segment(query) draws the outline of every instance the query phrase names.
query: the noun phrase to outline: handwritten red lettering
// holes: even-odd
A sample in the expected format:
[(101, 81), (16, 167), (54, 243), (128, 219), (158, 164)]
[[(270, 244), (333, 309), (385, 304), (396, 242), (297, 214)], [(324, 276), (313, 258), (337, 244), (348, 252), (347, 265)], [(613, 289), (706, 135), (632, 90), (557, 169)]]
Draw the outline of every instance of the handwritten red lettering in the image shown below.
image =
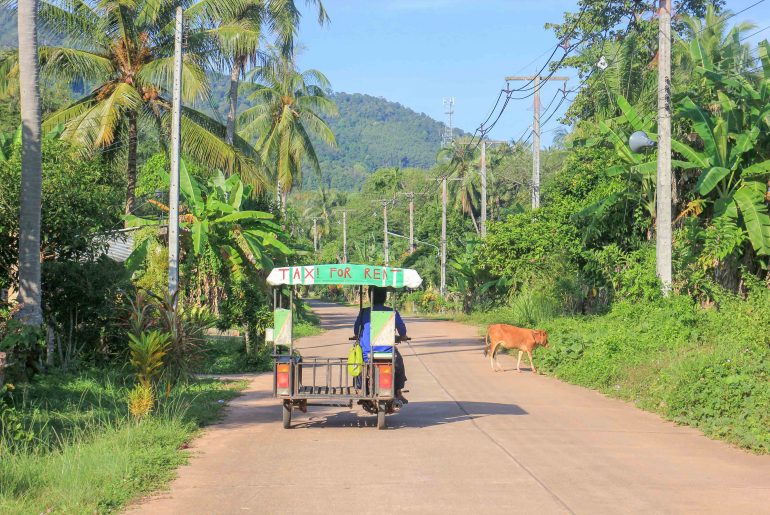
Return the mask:
[(344, 271), (344, 277), (347, 278), (352, 278), (351, 274), (351, 270), (350, 267), (346, 267)]
[(286, 278), (287, 273), (289, 270), (288, 266), (284, 268), (280, 268), (279, 270), (281, 271), (282, 275), (282, 280), (285, 280)]
[(367, 268), (364, 269), (364, 279), (371, 278), (371, 269), (367, 267)]
[(381, 278), (381, 269), (379, 268), (375, 268), (373, 274), (373, 278), (376, 280), (380, 280)]
[(314, 277), (314, 268), (310, 267), (305, 267), (304, 270), (304, 279), (302, 280), (313, 279)]
[(301, 273), (299, 268), (294, 268), (294, 271), (292, 275), (292, 279), (295, 280), (301, 280)]
[(333, 279), (335, 275), (335, 274), (339, 274), (338, 269), (335, 267), (330, 267), (329, 270), (329, 279)]

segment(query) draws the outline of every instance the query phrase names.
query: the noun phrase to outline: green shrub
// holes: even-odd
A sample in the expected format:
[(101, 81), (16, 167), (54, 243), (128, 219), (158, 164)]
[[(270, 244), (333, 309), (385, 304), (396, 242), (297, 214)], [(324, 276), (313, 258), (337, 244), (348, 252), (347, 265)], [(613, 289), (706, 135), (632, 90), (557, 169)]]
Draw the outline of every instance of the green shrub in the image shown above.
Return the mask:
[(766, 329), (770, 324), (770, 292), (753, 291), (746, 301), (733, 297), (724, 301), (718, 309), (703, 310), (689, 297), (675, 295), (650, 302), (618, 301), (608, 314), (600, 316), (554, 318), (543, 325), (549, 332), (550, 349), (537, 349), (537, 359), (541, 368), (559, 378), (633, 401), (672, 420), (696, 426), (707, 434), (759, 452), (770, 452), (770, 356), (770, 336)]

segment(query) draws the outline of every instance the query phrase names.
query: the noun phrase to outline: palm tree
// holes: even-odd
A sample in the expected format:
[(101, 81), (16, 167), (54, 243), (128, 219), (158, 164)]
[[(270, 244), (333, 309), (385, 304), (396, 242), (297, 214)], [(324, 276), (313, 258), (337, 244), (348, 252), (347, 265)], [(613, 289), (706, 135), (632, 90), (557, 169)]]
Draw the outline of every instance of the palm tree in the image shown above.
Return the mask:
[(301, 183), (302, 163), (306, 157), (320, 177), (320, 165), (310, 136), (314, 136), (333, 148), (337, 146), (335, 137), (322, 115), (332, 116), (337, 114), (336, 105), (327, 96), (331, 86), (325, 76), (316, 70), (297, 71), (293, 58), (286, 58), (273, 48), (268, 51), (270, 56), (269, 63), (254, 70), (253, 75), (257, 84), (257, 90), (248, 98), (257, 105), (244, 111), (240, 117), (244, 135), (251, 138), (258, 137), (256, 145), (263, 161), (274, 167), (276, 183), (280, 191), (278, 199), (284, 210), (286, 197), (295, 183)]
[(449, 187), (463, 213), (470, 216), (477, 234), (481, 231), (476, 219), (480, 203), (479, 176), (473, 172), (477, 169), (478, 155), (475, 145), (469, 145), (469, 140), (461, 138), (454, 142), (452, 147), (443, 148), (438, 152), (437, 160), (446, 170), (452, 172), (455, 180), (451, 181)]
[(19, 300), (22, 306), (18, 317), (27, 324), (38, 326), (42, 324), (40, 254), (41, 201), (42, 175), (40, 90), (38, 80), (37, 37), (37, 0), (18, 0), (18, 36), (19, 42), (18, 63), (20, 79), (19, 83), (22, 129), (22, 178), (20, 204), (19, 275)]
[(748, 43), (742, 43), (743, 35), (757, 26), (750, 22), (740, 22), (729, 28), (727, 23), (735, 15), (729, 11), (717, 12), (713, 5), (708, 4), (705, 18), (694, 16), (684, 16), (683, 20), (687, 31), (685, 38), (678, 40), (678, 57), (681, 61), (678, 66), (679, 70), (683, 70), (688, 81), (696, 66), (707, 67), (711, 65), (718, 70), (724, 72), (730, 72), (740, 75), (755, 66)]
[[(264, 65), (268, 57), (260, 48), (264, 27), (276, 36), (276, 43), (284, 56), (292, 56), (294, 49), (294, 40), (300, 19), (300, 13), (293, 0), (246, 0), (234, 11), (221, 13), (225, 15), (211, 28), (206, 31), (216, 42), (219, 49), (221, 63), (215, 64), (229, 68), (229, 82), (227, 125), (225, 141), (232, 145), (235, 135), (239, 85), (249, 66)], [(318, 7), (318, 24), (327, 24), (329, 19), (321, 0), (307, 0), (307, 3)], [(202, 0), (195, 8), (194, 12), (202, 14), (214, 10), (207, 7), (210, 2), (219, 0)]]
[[(136, 179), (139, 123), (142, 118), (155, 122), (163, 134), (170, 123), (170, 91), (172, 86), (174, 13), (176, 2), (172, 0), (139, 0), (127, 3), (120, 0), (104, 0), (96, 3), (78, 1), (61, 3), (41, 0), (39, 14), (49, 30), (73, 45), (42, 47), (38, 50), (43, 77), (61, 81), (81, 81), (95, 86), (88, 94), (49, 117), (44, 124), (45, 130), (64, 124), (63, 138), (87, 149), (104, 151), (114, 155), (125, 149), (127, 178), (126, 213), (133, 211)], [(241, 138), (235, 138), (235, 147), (225, 143), (225, 127), (190, 107), (183, 107), (182, 132), (183, 151), (204, 165), (239, 173), (257, 187), (262, 187), (265, 181), (258, 155)], [(188, 104), (207, 98), (208, 85), (202, 56), (210, 54), (213, 48), (210, 38), (195, 26), (188, 33), (183, 70), (183, 103)], [(218, 6), (220, 13), (234, 10), (240, 0), (223, 0)], [(12, 77), (15, 68), (9, 62), (1, 66)]]

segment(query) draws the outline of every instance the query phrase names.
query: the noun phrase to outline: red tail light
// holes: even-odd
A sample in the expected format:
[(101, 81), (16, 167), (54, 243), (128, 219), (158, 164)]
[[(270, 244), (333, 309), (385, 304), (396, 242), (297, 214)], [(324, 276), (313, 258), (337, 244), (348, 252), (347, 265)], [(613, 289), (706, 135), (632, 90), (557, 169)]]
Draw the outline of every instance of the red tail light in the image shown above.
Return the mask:
[(277, 370), (276, 383), (277, 389), (283, 390), (287, 390), (289, 388), (290, 380), (289, 378), (290, 366), (289, 364), (277, 364)]
[(385, 393), (382, 391), (386, 391), (392, 390), (393, 386), (393, 367), (390, 365), (381, 365), (378, 367), (379, 371), (379, 386), (381, 393)]

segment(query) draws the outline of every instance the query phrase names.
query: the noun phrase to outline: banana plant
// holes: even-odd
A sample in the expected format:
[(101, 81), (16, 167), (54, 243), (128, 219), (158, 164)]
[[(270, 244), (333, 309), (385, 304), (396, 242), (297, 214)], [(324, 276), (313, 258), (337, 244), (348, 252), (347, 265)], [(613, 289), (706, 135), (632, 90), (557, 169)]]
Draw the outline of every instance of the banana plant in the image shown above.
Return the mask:
[(720, 116), (714, 116), (699, 107), (688, 96), (681, 101), (679, 110), (681, 114), (692, 121), (695, 130), (703, 144), (703, 150), (696, 150), (683, 143), (672, 144), (673, 148), (702, 170), (695, 188), (702, 197), (713, 201), (714, 218), (725, 216), (736, 222), (742, 221), (754, 249), (760, 255), (770, 255), (770, 216), (765, 200), (767, 186), (758, 179), (770, 175), (770, 160), (752, 163), (751, 157), (760, 135), (760, 128), (757, 124), (743, 129), (735, 120), (738, 116), (735, 102), (719, 91)]
[(672, 140), (672, 148), (701, 171), (695, 188), (698, 194), (713, 204), (713, 218), (726, 217), (731, 221), (743, 226), (756, 253), (762, 256), (770, 256), (770, 213), (766, 202), (768, 189), (765, 182), (770, 176), (770, 159), (763, 159), (762, 147), (770, 124), (770, 46), (766, 41), (758, 45), (763, 71), (754, 82), (741, 75), (719, 72), (707, 63), (697, 69), (713, 85), (718, 98), (708, 109), (704, 109), (688, 96), (678, 102), (678, 113), (690, 121), (702, 147), (697, 148)]
[[(617, 211), (620, 204), (624, 205), (623, 210), (632, 212), (640, 207), (654, 225), (656, 217), (656, 183), (657, 161), (655, 154), (640, 154), (632, 151), (628, 145), (629, 134), (624, 127), (629, 127), (634, 131), (644, 131), (651, 139), (656, 140), (654, 114), (642, 115), (622, 96), (618, 95), (615, 100), (621, 113), (619, 117), (598, 122), (598, 127), (604, 141), (613, 145), (621, 163), (607, 168), (604, 175), (624, 180), (625, 186), (603, 199), (585, 208), (577, 216), (590, 219), (584, 235), (589, 239), (598, 235), (602, 232), (600, 228)], [(696, 168), (696, 164), (680, 160), (673, 160), (671, 164), (680, 169)], [(592, 145), (603, 140), (599, 139), (588, 144)], [(651, 231), (646, 236), (651, 239)]]
[[(292, 254), (292, 250), (280, 240), (286, 238), (280, 226), (273, 221), (273, 215), (266, 212), (246, 209), (253, 188), (242, 181), (238, 175), (234, 174), (227, 178), (220, 171), (203, 187), (188, 171), (183, 161), (180, 167), (180, 190), (184, 200), (180, 210), (180, 227), (190, 235), (191, 249), (197, 257), (212, 249), (226, 261), (234, 272), (239, 273), (248, 263), (256, 268), (269, 269), (273, 267), (273, 258)], [(129, 226), (158, 225), (159, 221), (126, 214), (124, 218)], [(158, 202), (151, 201), (162, 210), (168, 212), (168, 207)]]

